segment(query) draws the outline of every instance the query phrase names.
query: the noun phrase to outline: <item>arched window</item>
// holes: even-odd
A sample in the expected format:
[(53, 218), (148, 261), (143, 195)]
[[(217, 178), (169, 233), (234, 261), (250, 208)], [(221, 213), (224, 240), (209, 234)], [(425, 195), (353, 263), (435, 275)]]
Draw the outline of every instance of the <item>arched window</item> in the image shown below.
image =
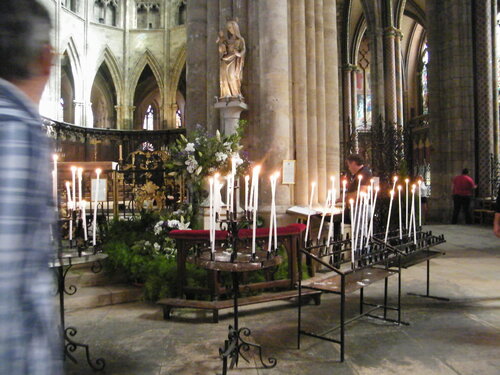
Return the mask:
[(154, 115), (155, 117), (154, 109), (152, 105), (149, 105), (146, 111), (144, 118), (143, 125), (143, 129), (146, 130), (154, 130)]
[(429, 56), (427, 47), (426, 43), (421, 58), (420, 86), (420, 98), (421, 102), (422, 114), (428, 114), (428, 68)]
[(181, 128), (182, 126), (182, 114), (180, 109), (177, 109), (176, 114), (176, 128)]
[(178, 25), (185, 25), (187, 20), (187, 6), (185, 1), (182, 1), (179, 6), (178, 11)]
[(62, 0), (62, 6), (72, 11), (73, 12), (77, 13), (79, 9), (78, 10), (79, 6), (78, 6), (79, 1), (77, 0)]
[(356, 104), (356, 125), (358, 129), (367, 129), (371, 128), (372, 122), (372, 105), (371, 100), (370, 77), (370, 52), (367, 38), (365, 36), (360, 45), (358, 55), (358, 61), (357, 70), (355, 74), (356, 80), (355, 84)]
[(161, 27), (160, 3), (140, 0), (137, 0), (136, 7), (136, 27), (139, 29), (157, 29)]

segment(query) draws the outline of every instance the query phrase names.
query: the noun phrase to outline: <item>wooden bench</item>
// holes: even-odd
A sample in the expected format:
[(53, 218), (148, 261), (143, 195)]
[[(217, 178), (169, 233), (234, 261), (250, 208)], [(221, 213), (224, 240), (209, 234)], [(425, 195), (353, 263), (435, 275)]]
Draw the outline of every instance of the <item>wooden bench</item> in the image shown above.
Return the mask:
[[(203, 310), (211, 310), (213, 314), (213, 323), (218, 323), (219, 319), (219, 310), (233, 308), (233, 299), (226, 300), (210, 301), (191, 300), (174, 298), (166, 298), (158, 301), (157, 304), (163, 307), (163, 316), (165, 320), (170, 320), (172, 309), (177, 308), (191, 308)], [(268, 302), (284, 300), (288, 300), (299, 296), (299, 290), (289, 290), (287, 291), (272, 293), (266, 293), (261, 295), (248, 297), (239, 299), (238, 306), (244, 306)], [(318, 305), (321, 303), (321, 291), (311, 290), (306, 291), (302, 290), (302, 297), (308, 297), (314, 300), (315, 304)]]

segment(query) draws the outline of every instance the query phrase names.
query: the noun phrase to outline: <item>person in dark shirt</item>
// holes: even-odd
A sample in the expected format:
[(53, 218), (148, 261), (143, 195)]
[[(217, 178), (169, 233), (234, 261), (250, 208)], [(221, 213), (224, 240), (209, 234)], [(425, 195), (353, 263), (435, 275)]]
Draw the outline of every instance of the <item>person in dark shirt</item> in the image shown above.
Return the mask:
[(346, 201), (349, 201), (351, 199), (356, 199), (358, 186), (359, 182), (359, 176), (362, 176), (361, 183), (360, 192), (368, 192), (368, 187), (373, 176), (371, 169), (364, 165), (364, 161), (362, 157), (358, 154), (352, 154), (347, 157), (346, 162), (350, 175), (347, 185)]
[(452, 190), (454, 205), (453, 215), (452, 220), (452, 224), (457, 224), (459, 215), (461, 210), (463, 210), (465, 215), (466, 224), (472, 224), (472, 216), (470, 210), (470, 204), (472, 199), (472, 195), (473, 191), (477, 186), (474, 181), (469, 175), (468, 169), (463, 169), (462, 174), (457, 176), (453, 178), (452, 185)]
[(500, 238), (500, 187), (499, 189), (496, 202), (496, 207), (494, 221), (494, 232), (496, 236)]

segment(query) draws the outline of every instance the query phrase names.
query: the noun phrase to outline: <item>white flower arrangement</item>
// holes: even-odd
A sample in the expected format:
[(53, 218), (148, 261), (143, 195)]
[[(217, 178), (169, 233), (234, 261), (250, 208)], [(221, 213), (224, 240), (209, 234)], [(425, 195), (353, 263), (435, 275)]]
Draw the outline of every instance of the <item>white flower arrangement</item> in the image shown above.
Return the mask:
[(185, 148), (185, 152), (195, 152), (195, 144), (193, 143), (187, 143), (186, 147)]
[(215, 157), (217, 162), (221, 162), (225, 161), (228, 157), (229, 156), (225, 153), (221, 152), (217, 152), (216, 154), (215, 152)]

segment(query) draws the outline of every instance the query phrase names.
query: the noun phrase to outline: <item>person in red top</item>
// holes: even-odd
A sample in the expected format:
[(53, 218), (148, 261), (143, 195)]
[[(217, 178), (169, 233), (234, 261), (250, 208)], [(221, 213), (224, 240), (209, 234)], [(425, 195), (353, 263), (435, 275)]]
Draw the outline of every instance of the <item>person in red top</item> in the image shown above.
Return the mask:
[(452, 183), (454, 207), (453, 213), (452, 224), (457, 224), (459, 214), (462, 208), (463, 209), (465, 217), (466, 224), (472, 224), (472, 218), (470, 210), (470, 205), (473, 191), (477, 186), (474, 181), (469, 175), (468, 169), (464, 169), (461, 175), (454, 177)]

